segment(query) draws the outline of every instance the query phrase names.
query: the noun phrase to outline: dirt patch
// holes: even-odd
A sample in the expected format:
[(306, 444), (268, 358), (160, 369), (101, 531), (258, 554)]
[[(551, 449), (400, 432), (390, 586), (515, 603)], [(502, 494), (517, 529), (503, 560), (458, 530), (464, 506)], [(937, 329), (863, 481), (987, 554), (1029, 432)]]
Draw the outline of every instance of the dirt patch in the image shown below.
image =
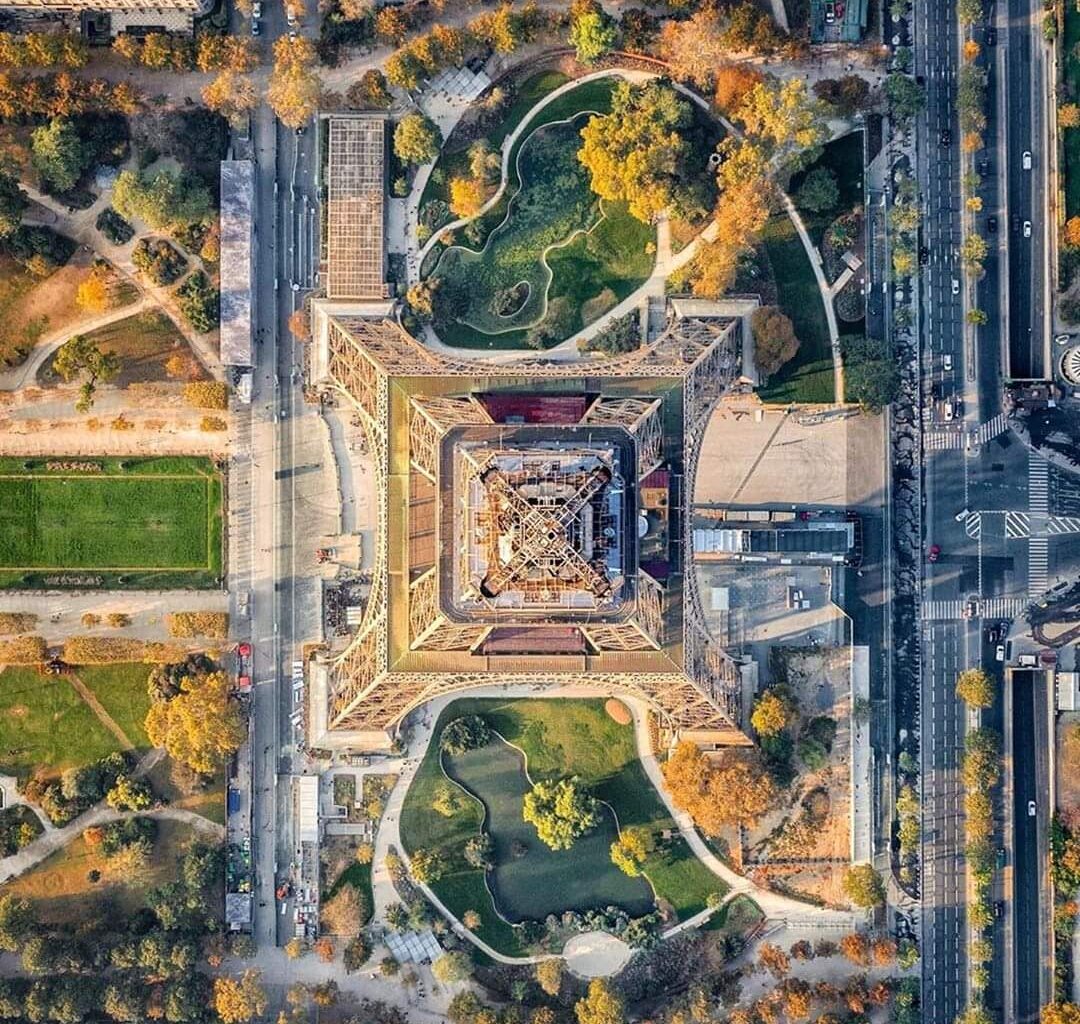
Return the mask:
[(1064, 712), (1059, 715), (1056, 725), (1056, 749), (1060, 752), (1056, 764), (1056, 793), (1057, 807), (1062, 813), (1074, 812), (1080, 808), (1080, 773), (1065, 770), (1065, 763), (1060, 753), (1064, 748), (1064, 743), (1067, 731), (1080, 724), (1080, 712)]
[(628, 708), (620, 701), (616, 699), (608, 699), (604, 705), (606, 713), (617, 723), (621, 725), (629, 725), (632, 721), (632, 716)]
[(25, 718), (29, 713), (29, 709), (24, 705), (15, 705), (8, 710), (9, 716), (15, 718)]

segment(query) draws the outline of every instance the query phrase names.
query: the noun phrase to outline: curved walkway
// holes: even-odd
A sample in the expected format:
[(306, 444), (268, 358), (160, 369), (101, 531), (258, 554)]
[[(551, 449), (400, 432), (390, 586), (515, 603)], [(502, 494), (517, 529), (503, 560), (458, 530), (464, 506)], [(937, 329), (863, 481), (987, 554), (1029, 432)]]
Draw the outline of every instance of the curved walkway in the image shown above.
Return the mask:
[[(765, 890), (723, 864), (704, 843), (688, 815), (674, 808), (663, 782), (658, 761), (651, 749), (644, 703), (616, 693), (632, 710), (638, 753), (645, 771), (695, 855), (730, 887), (729, 897), (744, 893), (756, 902), (766, 916), (800, 926), (849, 929), (866, 922), (866, 915), (814, 906)], [(431, 743), (434, 726), (446, 706), (464, 695), (452, 694), (427, 703), (413, 715), (406, 756), (401, 761), (380, 764), (380, 771), (399, 771), (398, 779), (390, 794), (376, 836), (372, 878), (375, 920), (383, 917), (388, 906), (400, 900), (384, 864), (386, 856), (393, 849), (408, 867), (409, 861), (400, 837), (400, 817), (405, 795)], [(612, 697), (610, 690), (589, 687), (487, 686), (468, 691), (469, 698)], [(412, 881), (448, 920), (455, 933), (501, 964), (528, 964), (550, 959), (551, 955), (511, 957), (499, 952), (467, 930), (427, 886)], [(703, 923), (714, 911), (710, 908), (662, 933), (665, 938)]]

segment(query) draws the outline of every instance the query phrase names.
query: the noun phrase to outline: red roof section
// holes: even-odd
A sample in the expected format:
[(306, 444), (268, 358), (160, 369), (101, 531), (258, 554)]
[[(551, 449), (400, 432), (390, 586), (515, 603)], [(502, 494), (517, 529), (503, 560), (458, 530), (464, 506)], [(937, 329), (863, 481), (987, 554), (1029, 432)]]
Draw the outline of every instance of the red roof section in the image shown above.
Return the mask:
[(588, 406), (588, 400), (585, 395), (539, 395), (504, 393), (479, 395), (478, 399), (496, 423), (518, 422), (557, 425), (575, 424), (580, 422)]

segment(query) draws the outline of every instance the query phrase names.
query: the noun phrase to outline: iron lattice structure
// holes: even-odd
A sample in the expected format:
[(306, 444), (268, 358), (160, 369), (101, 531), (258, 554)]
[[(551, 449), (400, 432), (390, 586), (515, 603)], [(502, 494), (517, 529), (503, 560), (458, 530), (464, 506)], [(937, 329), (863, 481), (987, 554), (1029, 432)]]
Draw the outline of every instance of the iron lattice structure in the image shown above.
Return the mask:
[[(693, 570), (675, 564), (667, 578), (657, 578), (640, 565), (632, 565), (632, 598), (610, 614), (584, 617), (572, 627), (580, 632), (582, 649), (545, 654), (534, 651), (485, 653), (487, 642), (505, 626), (497, 616), (477, 620), (459, 615), (445, 592), (447, 568), (461, 553), (446, 550), (453, 542), (416, 545), (412, 524), (423, 511), (430, 531), (432, 493), (447, 522), (461, 499), (449, 484), (469, 457), (449, 445), (456, 432), (526, 430), (494, 423), (481, 397), (490, 393), (565, 395), (568, 390), (593, 397), (573, 429), (590, 433), (620, 433), (632, 438), (633, 456), (626, 471), (634, 486), (660, 465), (673, 466), (686, 494), (672, 512), (673, 551), (688, 534), (697, 451), (712, 407), (740, 374), (742, 345), (740, 323), (727, 317), (675, 319), (656, 342), (633, 353), (587, 365), (530, 360), (501, 365), (444, 356), (427, 349), (386, 316), (337, 315), (331, 306), (317, 325), (312, 361), (314, 383), (353, 406), (366, 434), (378, 492), (372, 589), (361, 625), (343, 653), (323, 661), (326, 731), (348, 734), (354, 746), (385, 747), (399, 722), (412, 710), (437, 697), (494, 683), (570, 687), (634, 696), (650, 704), (664, 729), (709, 744), (746, 743), (740, 728), (740, 679), (737, 665), (707, 634)], [(536, 552), (518, 550), (496, 569), (498, 586), (510, 586)], [(571, 504), (574, 516), (602, 490), (603, 474), (584, 476)], [(569, 512), (543, 521), (553, 543), (564, 545)], [(603, 587), (585, 568), (576, 575), (588, 586)], [(537, 519), (533, 508), (515, 507), (519, 520)], [(473, 459), (472, 474), (485, 471), (484, 459)]]

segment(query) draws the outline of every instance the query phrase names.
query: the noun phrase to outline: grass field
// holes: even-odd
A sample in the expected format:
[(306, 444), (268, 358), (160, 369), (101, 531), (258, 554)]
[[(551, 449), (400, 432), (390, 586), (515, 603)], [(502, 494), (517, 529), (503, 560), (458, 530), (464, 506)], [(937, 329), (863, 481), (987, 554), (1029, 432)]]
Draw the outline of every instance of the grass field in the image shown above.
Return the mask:
[(65, 677), (43, 676), (34, 669), (9, 667), (0, 673), (0, 770), (26, 779), (38, 766), (58, 771), (92, 762), (120, 749), (117, 739), (99, 721)]
[[(505, 701), (467, 698), (453, 702), (440, 717), (435, 736), (446, 721), (464, 714), (481, 713), (506, 740), (524, 751), (530, 776), (535, 780), (574, 774), (592, 785), (597, 796), (611, 804), (620, 826), (647, 825), (656, 834), (675, 825), (637, 758), (633, 727), (615, 722), (605, 711), (603, 700), (525, 699)], [(478, 934), (500, 951), (512, 953), (519, 948), (514, 932), (494, 915), (481, 872), (469, 869), (459, 854), (466, 839), (479, 831), (484, 817), (480, 803), (467, 793), (464, 808), (449, 819), (430, 810), (437, 787), (443, 780), (436, 746), (433, 742), (409, 790), (401, 813), (401, 834), (407, 852), (419, 848), (440, 849), (448, 856), (453, 870), (434, 887), (437, 893), (458, 916), (468, 908), (480, 912), (484, 923)], [(699, 861), (681, 837), (660, 843), (643, 867), (658, 900), (683, 919), (702, 910), (710, 893), (725, 893), (727, 886)], [(579, 864), (576, 844), (554, 885), (561, 894), (572, 883)]]
[[(83, 924), (98, 917), (108, 904), (116, 920), (131, 916), (145, 905), (146, 894), (150, 889), (176, 879), (178, 872), (178, 864), (194, 835), (189, 825), (161, 819), (149, 867), (136, 878), (112, 879), (108, 877), (105, 859), (98, 850), (89, 849), (81, 835), (28, 872), (4, 885), (2, 891), (32, 899), (36, 917), (42, 924)], [(104, 877), (96, 883), (89, 881), (88, 874), (91, 870), (101, 871)]]
[(76, 670), (78, 677), (97, 698), (108, 714), (116, 723), (136, 748), (141, 751), (150, 749), (150, 743), (145, 730), (145, 718), (150, 705), (147, 684), (150, 667), (141, 663), (121, 663), (112, 665), (84, 666)]
[(155, 793), (173, 807), (198, 813), (209, 820), (222, 825), (226, 824), (226, 786), (225, 771), (220, 771), (215, 775), (206, 788), (194, 793), (183, 793), (173, 782), (170, 776), (171, 759), (166, 756), (149, 771), (147, 777)]
[(714, 913), (702, 927), (707, 931), (719, 931), (733, 935), (741, 935), (749, 931), (764, 919), (764, 915), (759, 906), (750, 897), (743, 894), (737, 894)]
[[(862, 205), (864, 199), (863, 184), (863, 131), (854, 131), (824, 145), (821, 157), (805, 173), (797, 175), (791, 181), (789, 191), (799, 210), (806, 228), (814, 243), (820, 248), (827, 228), (838, 217)], [(838, 203), (835, 208), (822, 212), (813, 212), (800, 206), (797, 193), (806, 175), (816, 168), (827, 168), (834, 173), (839, 193)]]
[(144, 586), (157, 573), (168, 573), (171, 586), (178, 577), (190, 586), (212, 586), (222, 570), (222, 481), (209, 460), (192, 458), (165, 459), (89, 459), (103, 467), (97, 474), (49, 470), (44, 460), (0, 459), (0, 585), (36, 585), (41, 572), (91, 572), (109, 574), (102, 582)]
[[(494, 841), (496, 866), (488, 877), (501, 913), (513, 921), (540, 920), (568, 909), (585, 910), (599, 906), (616, 905), (639, 917), (653, 909), (652, 891), (644, 880), (630, 878), (611, 863), (609, 849), (618, 835), (611, 809), (604, 806), (600, 825), (574, 843), (571, 851), (553, 851), (538, 839), (535, 828), (522, 819), (522, 800), (531, 788), (518, 751), (498, 740), (483, 747), (445, 760), (448, 774), (485, 803), (488, 814), (484, 825)], [(512, 853), (515, 844), (526, 851), (521, 856)]]
[(830, 403), (835, 401), (832, 355), (823, 300), (807, 254), (789, 217), (782, 210), (770, 219), (763, 232), (763, 241), (772, 266), (777, 288), (777, 300), (780, 310), (792, 320), (795, 332), (801, 343), (798, 353), (757, 392), (762, 401), (769, 403)]

